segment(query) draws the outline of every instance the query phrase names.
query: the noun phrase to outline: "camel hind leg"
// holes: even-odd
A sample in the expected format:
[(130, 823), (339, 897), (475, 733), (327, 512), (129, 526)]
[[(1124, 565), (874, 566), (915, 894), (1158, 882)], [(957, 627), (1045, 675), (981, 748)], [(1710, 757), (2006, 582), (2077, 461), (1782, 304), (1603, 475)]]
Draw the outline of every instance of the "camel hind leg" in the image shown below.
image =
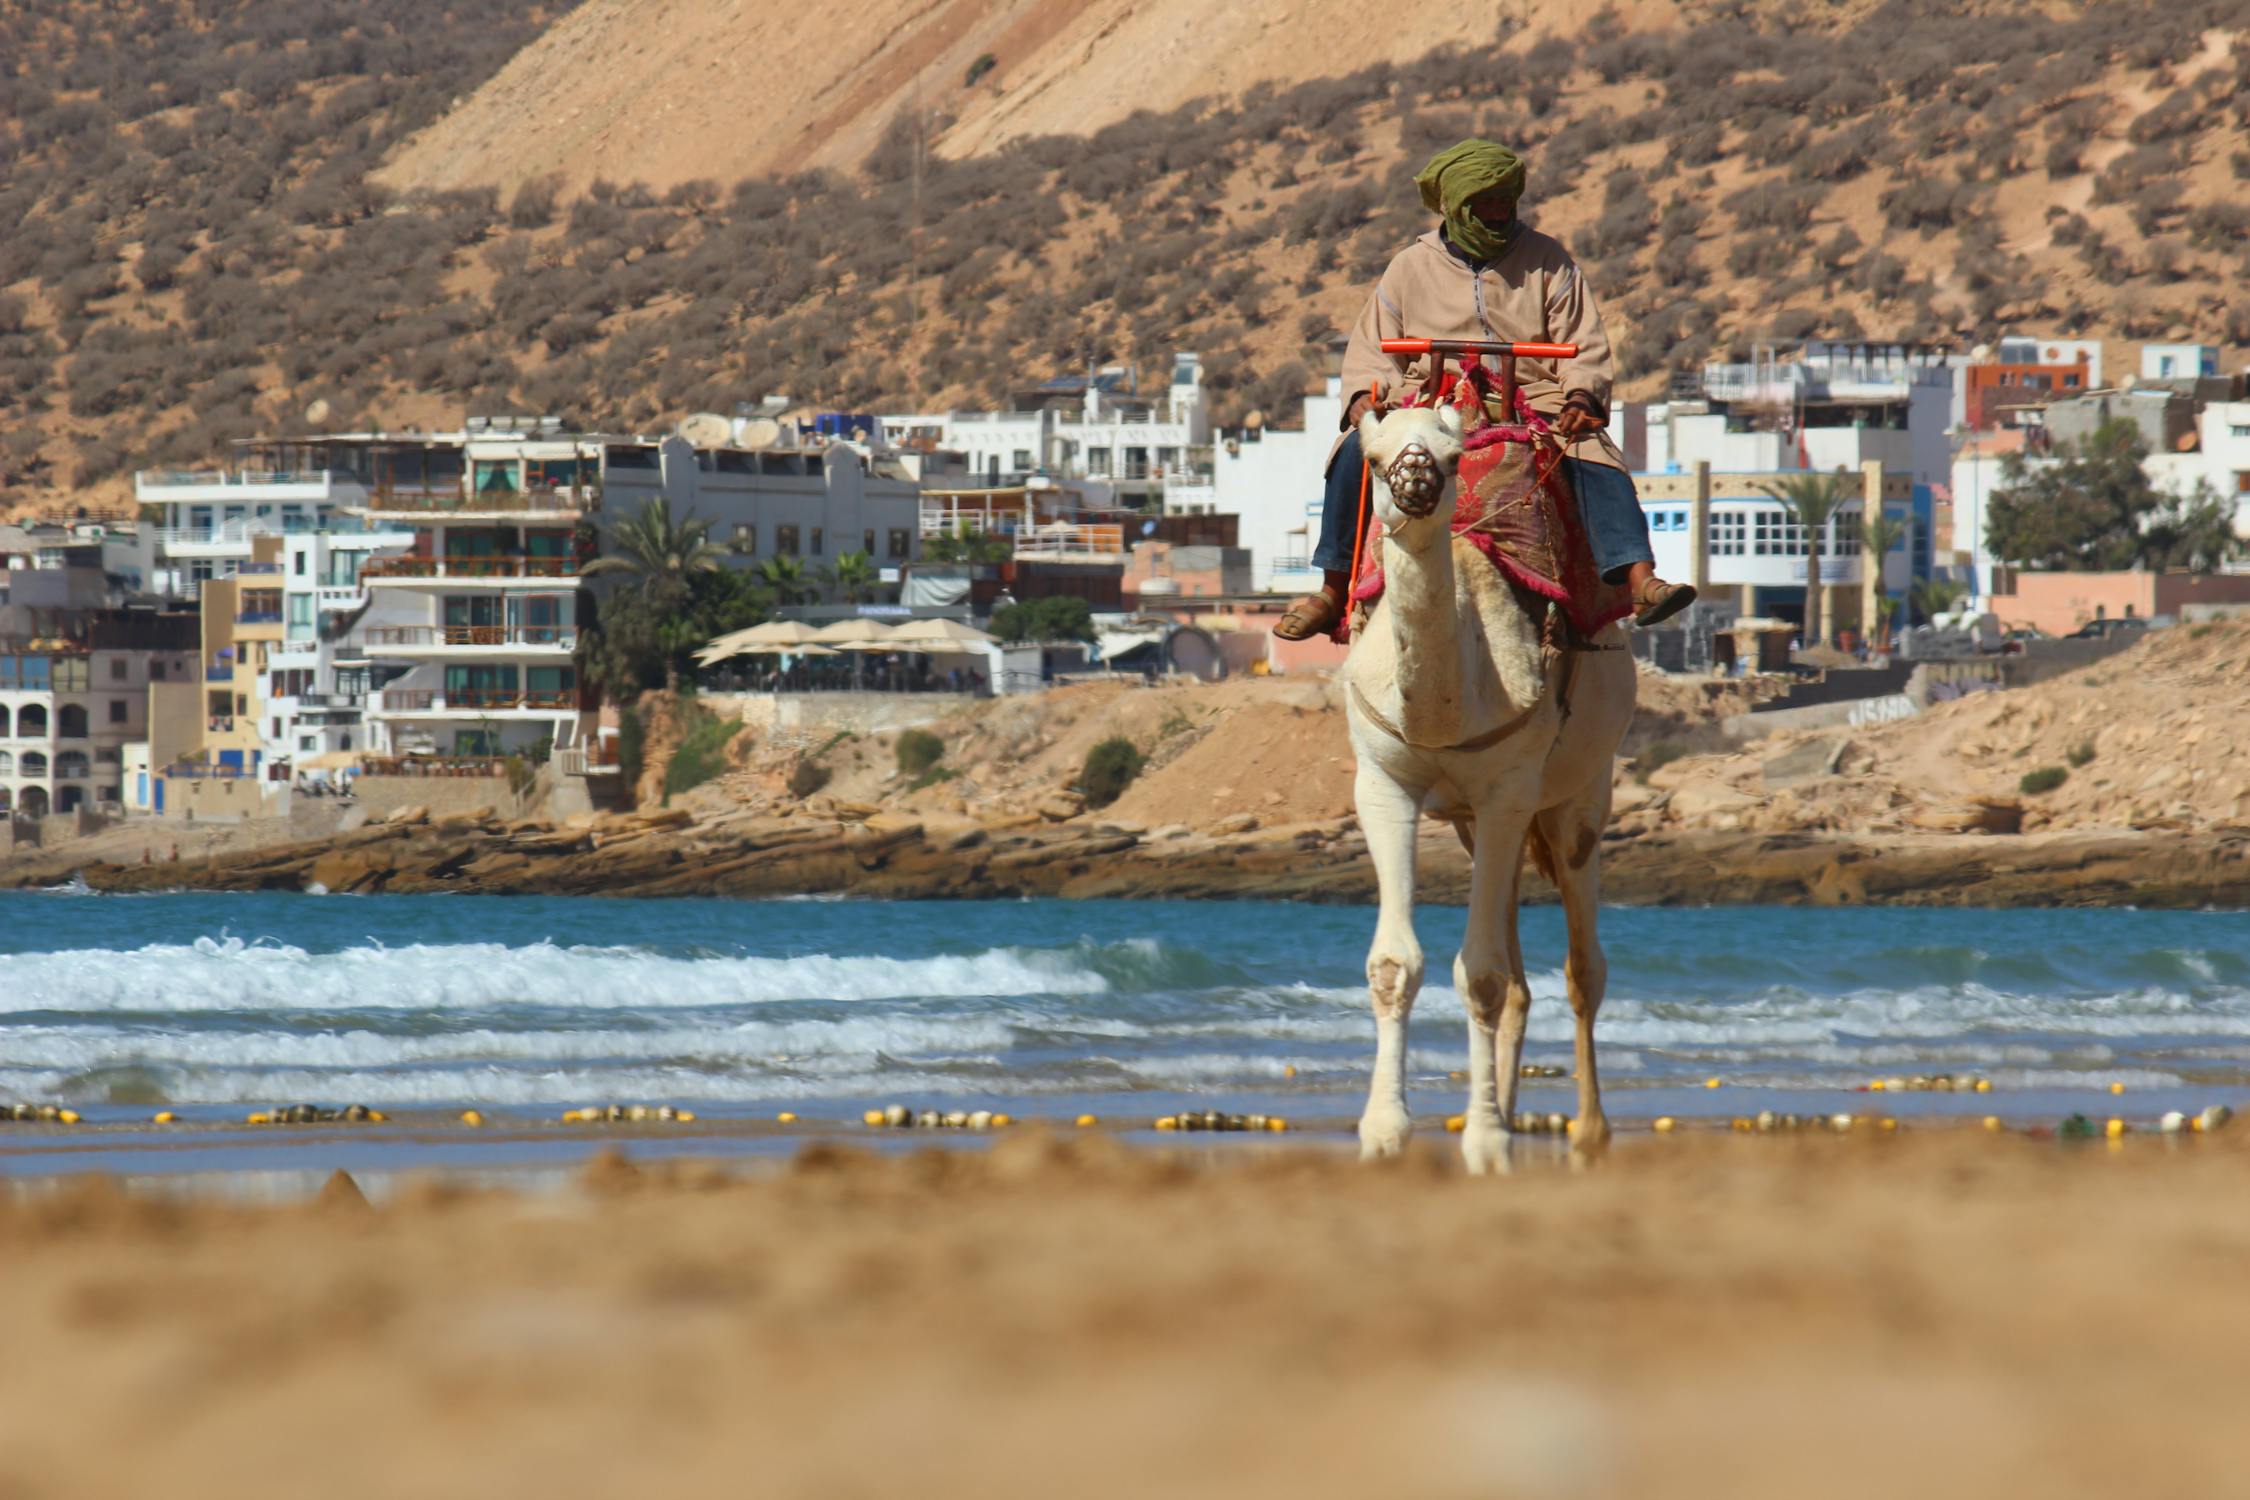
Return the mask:
[(1612, 1133), (1601, 1102), (1593, 1027), (1606, 990), (1607, 962), (1598, 935), (1600, 834), (1609, 814), (1610, 780), (1605, 775), (1575, 798), (1537, 814), (1530, 841), (1535, 862), (1558, 890), (1568, 926), (1567, 989), (1575, 1020), (1575, 1068), (1578, 1090), (1578, 1113), (1572, 1127), (1573, 1148), (1591, 1154), (1605, 1149)]
[(1473, 859), (1467, 928), (1454, 977), (1467, 1014), (1469, 1054), (1469, 1088), (1462, 1143), (1464, 1162), (1472, 1175), (1508, 1170), (1509, 1121), (1529, 1003), (1516, 922), (1520, 862), (1528, 819), (1519, 806), (1493, 805), (1479, 810), (1474, 827), (1456, 826)]

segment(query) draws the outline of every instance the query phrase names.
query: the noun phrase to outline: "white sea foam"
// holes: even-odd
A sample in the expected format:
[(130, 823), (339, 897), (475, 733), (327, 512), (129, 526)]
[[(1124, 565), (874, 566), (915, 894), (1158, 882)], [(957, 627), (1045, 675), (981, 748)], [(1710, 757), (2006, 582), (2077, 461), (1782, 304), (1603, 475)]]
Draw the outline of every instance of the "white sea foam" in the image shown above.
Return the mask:
[(1003, 948), (974, 955), (903, 959), (876, 957), (675, 957), (618, 947), (476, 944), (357, 947), (327, 954), (229, 937), (119, 951), (87, 950), (0, 956), (0, 1011), (129, 1012), (422, 1009), (454, 1012), (510, 1006), (655, 1009), (803, 1000), (867, 1000), (1103, 993), (1109, 982), (1069, 955)]

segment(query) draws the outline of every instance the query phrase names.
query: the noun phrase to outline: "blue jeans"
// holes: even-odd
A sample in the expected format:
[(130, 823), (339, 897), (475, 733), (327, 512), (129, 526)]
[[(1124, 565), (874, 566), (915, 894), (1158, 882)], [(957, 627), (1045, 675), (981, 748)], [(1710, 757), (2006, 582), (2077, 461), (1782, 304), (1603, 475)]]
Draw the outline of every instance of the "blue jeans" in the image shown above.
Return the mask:
[[(1607, 582), (1622, 582), (1627, 570), (1636, 563), (1654, 563), (1647, 522), (1630, 475), (1619, 469), (1565, 458), (1597, 567)], [(1351, 567), (1363, 459), (1359, 434), (1353, 430), (1338, 449), (1325, 477), (1324, 509), (1319, 543), (1312, 557), (1313, 565), (1325, 571), (1342, 571)]]

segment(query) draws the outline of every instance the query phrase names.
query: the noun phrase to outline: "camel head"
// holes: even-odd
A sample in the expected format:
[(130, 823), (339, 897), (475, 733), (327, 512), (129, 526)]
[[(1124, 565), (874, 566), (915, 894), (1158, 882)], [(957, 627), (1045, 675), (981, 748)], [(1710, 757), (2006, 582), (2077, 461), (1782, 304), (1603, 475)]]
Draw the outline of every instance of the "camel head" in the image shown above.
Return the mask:
[(1373, 410), (1362, 416), (1359, 431), (1364, 455), (1383, 483), (1372, 499), (1387, 533), (1414, 546), (1446, 532), (1451, 516), (1450, 500), (1463, 447), (1465, 416), (1455, 404), (1446, 401), (1433, 407), (1398, 408), (1378, 416)]

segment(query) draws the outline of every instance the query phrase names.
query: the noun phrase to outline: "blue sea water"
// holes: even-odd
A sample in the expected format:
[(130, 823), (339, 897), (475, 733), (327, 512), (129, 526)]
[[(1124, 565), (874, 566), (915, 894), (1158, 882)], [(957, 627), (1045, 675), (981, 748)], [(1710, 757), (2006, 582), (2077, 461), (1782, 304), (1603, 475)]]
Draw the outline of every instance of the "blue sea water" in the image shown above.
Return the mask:
[[(245, 1107), (302, 1100), (407, 1109), (471, 1106), (549, 1120), (563, 1107), (620, 1100), (687, 1105), (712, 1118), (787, 1109), (843, 1120), (878, 1102), (1142, 1118), (1181, 1107), (1266, 1110), (1307, 1117), (1355, 1114), (1372, 1046), (1361, 972), (1371, 910), (1254, 903), (675, 901), (184, 893), (143, 897), (0, 892), (0, 1100), (68, 1101), (97, 1122), (175, 1105), (186, 1118), (237, 1118)], [(2106, 1089), (2122, 1081), (2136, 1110), (2245, 1101), (2250, 1081), (2250, 919), (2223, 913), (1609, 908), (1602, 919), (1612, 978), (1599, 1032), (1613, 1116), (1846, 1108), (1868, 1078), (1938, 1072), (1990, 1077), (1994, 1094), (1885, 1097), (1885, 1109), (2023, 1113), (2118, 1107)], [(1465, 1032), (1449, 973), (1465, 914), (1437, 906), (1418, 914), (1431, 974), (1414, 1016), (1409, 1060), (1418, 1110), (1457, 1109)], [(1534, 999), (1528, 1059), (1568, 1064), (1560, 912), (1541, 907), (1521, 918)], [(1570, 1111), (1569, 1084), (1527, 1084), (1523, 1107)]]

